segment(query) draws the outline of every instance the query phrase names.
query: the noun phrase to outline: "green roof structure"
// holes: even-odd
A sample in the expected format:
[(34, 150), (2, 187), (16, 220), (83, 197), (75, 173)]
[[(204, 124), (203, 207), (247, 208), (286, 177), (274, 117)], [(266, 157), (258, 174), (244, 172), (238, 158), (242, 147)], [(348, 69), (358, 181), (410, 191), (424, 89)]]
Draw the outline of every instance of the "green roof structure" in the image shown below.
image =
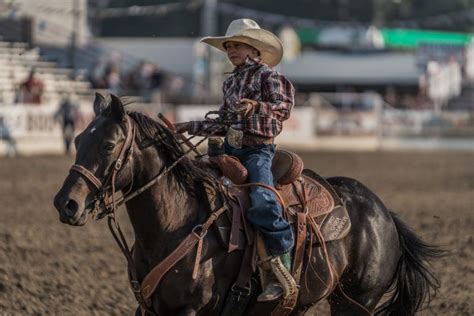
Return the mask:
[[(436, 45), (466, 46), (474, 41), (474, 34), (470, 33), (463, 33), (436, 31), (431, 30), (411, 29), (389, 28), (383, 28), (379, 30), (383, 38), (385, 47), (389, 48), (408, 49), (414, 49), (421, 44)], [(321, 28), (311, 28), (304, 27), (296, 29), (299, 39), (303, 45), (325, 45), (324, 33), (329, 29)], [(358, 40), (363, 39), (366, 29), (354, 29), (350, 31), (341, 28), (339, 46), (346, 46), (357, 45)]]
[(474, 36), (473, 34), (465, 33), (446, 32), (422, 30), (403, 29), (382, 28), (381, 30), (386, 47), (399, 48), (415, 48), (420, 44), (454, 45), (458, 45), (462, 46), (467, 45), (473, 40)]

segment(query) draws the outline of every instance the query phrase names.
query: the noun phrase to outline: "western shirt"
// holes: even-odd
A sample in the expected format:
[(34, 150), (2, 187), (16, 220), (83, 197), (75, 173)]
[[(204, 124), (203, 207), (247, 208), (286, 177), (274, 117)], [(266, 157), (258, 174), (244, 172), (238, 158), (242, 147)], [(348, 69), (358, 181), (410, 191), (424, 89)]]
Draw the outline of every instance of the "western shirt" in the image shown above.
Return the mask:
[[(235, 123), (231, 127), (241, 130), (246, 134), (269, 138), (277, 136), (282, 131), (282, 123), (290, 117), (290, 112), (294, 104), (294, 88), (290, 81), (278, 72), (256, 59), (247, 58), (246, 62), (242, 65), (236, 67), (229, 77), (223, 82), (223, 103), (219, 109), (220, 113), (240, 107), (240, 100), (245, 98), (258, 101), (258, 105), (255, 112), (247, 117), (238, 115)], [(223, 131), (212, 127), (209, 122), (203, 121), (191, 121), (190, 134), (197, 135), (208, 135), (211, 130), (216, 134), (222, 134)]]

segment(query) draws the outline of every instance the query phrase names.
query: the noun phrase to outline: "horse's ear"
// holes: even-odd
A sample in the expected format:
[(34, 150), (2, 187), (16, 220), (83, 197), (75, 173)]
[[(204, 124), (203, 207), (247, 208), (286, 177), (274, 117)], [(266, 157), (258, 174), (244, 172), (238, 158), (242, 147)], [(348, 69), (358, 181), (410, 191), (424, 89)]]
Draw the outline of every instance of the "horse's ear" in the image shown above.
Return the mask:
[(106, 98), (99, 93), (97, 91), (95, 94), (95, 99), (93, 105), (94, 112), (96, 116), (99, 116), (107, 106)]
[(112, 114), (116, 120), (121, 121), (124, 119), (125, 113), (124, 107), (120, 99), (116, 96), (112, 94), (111, 95), (111, 101), (110, 105), (112, 110)]

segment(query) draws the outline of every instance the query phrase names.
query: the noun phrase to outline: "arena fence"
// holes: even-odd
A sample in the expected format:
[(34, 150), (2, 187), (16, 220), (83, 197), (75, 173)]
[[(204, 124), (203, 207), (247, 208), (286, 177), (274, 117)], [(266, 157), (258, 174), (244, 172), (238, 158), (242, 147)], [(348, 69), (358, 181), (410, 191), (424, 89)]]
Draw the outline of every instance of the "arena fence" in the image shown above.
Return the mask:
[[(305, 150), (329, 149), (334, 150), (426, 149), (457, 149), (474, 150), (474, 113), (470, 111), (440, 112), (421, 110), (400, 111), (385, 105), (360, 109), (335, 108), (315, 102), (308, 103), (295, 107), (289, 120), (284, 123), (284, 131), (277, 139), (277, 144), (283, 147)], [(58, 104), (42, 105), (15, 104), (0, 106), (0, 155), (9, 155), (20, 154), (24, 155), (58, 153), (64, 152), (60, 122), (55, 115), (58, 109)], [(216, 109), (219, 105), (200, 105), (186, 104), (180, 105), (134, 104), (129, 106), (154, 118), (161, 111), (172, 120), (177, 121), (200, 120), (207, 111)], [(79, 106), (79, 116), (77, 122), (77, 131), (83, 130), (94, 116), (91, 103), (83, 102)]]

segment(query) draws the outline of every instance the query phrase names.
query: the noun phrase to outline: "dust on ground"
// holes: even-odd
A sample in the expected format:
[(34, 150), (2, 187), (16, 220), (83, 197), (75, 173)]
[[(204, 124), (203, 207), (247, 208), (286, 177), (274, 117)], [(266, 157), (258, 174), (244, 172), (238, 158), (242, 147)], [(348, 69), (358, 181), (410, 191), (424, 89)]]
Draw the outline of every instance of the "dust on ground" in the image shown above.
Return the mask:
[[(128, 285), (125, 261), (107, 229), (105, 221), (94, 222), (90, 220), (84, 227), (72, 227), (60, 223), (52, 202), (73, 161), (71, 156), (43, 156), (39, 157), (0, 158), (0, 315), (131, 315), (134, 311), (136, 304)], [(439, 294), (421, 315), (474, 315), (472, 299), (474, 292), (474, 249), (473, 245), (474, 217), (474, 152), (400, 152), (360, 153), (301, 152), (306, 166), (326, 176), (344, 175), (358, 179), (379, 195), (386, 205), (397, 212), (404, 221), (426, 242), (440, 245), (451, 251), (450, 255), (433, 263), (433, 268), (442, 285)], [(122, 213), (121, 220), (130, 237), (130, 229), (127, 225), (127, 218)], [(324, 306), (318, 309), (323, 316), (327, 310)]]

